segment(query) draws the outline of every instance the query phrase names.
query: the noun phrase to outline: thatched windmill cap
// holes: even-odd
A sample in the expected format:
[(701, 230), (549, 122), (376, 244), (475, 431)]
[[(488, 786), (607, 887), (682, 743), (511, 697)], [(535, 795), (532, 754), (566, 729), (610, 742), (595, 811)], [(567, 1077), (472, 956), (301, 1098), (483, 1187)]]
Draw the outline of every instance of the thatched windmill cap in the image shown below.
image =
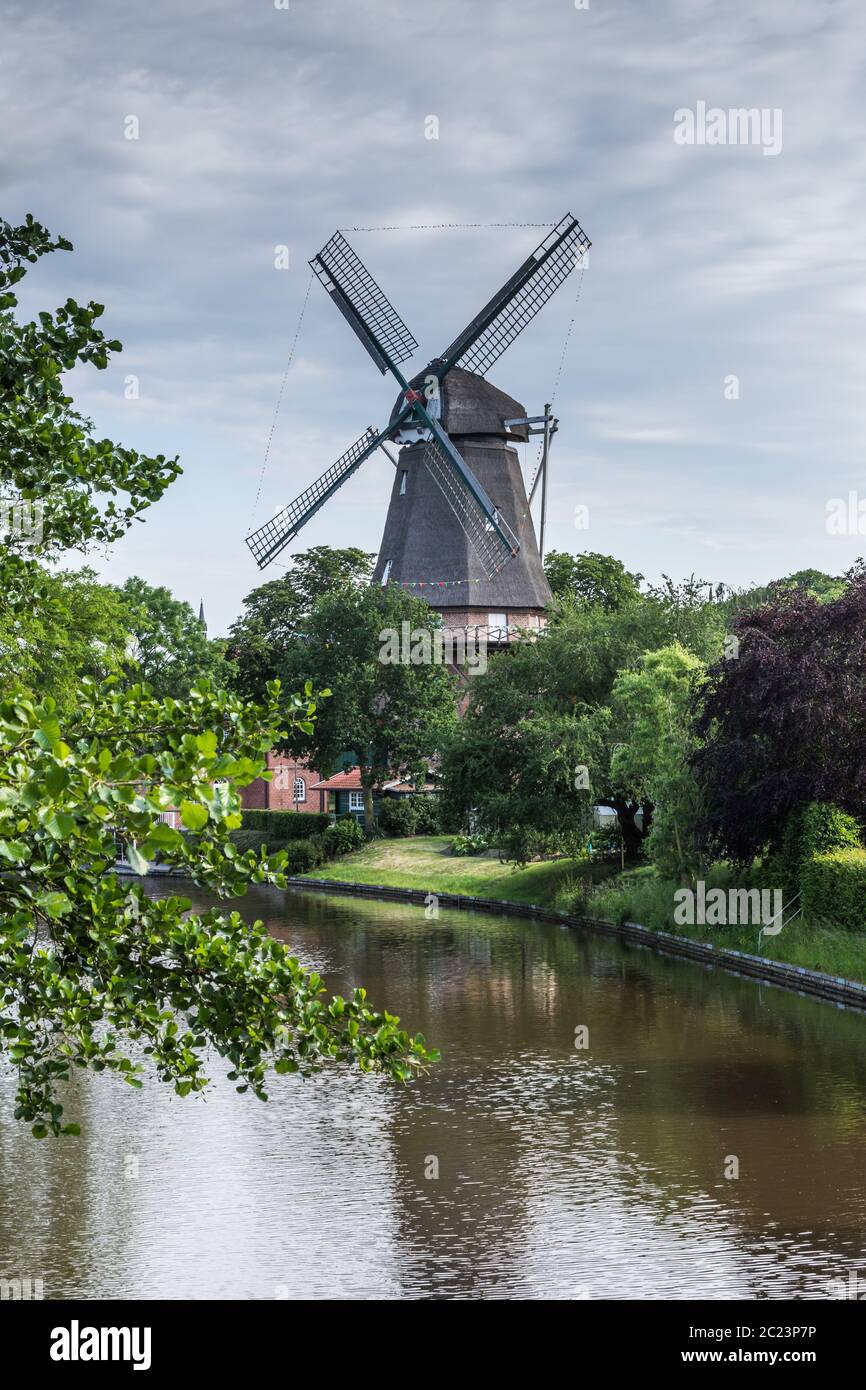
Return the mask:
[[(450, 437), (482, 435), (525, 441), (528, 437), (527, 427), (523, 426), (506, 429), (505, 419), (523, 417), (527, 414), (524, 406), (480, 376), (454, 366), (446, 376), (440, 388), (442, 410), (439, 422)], [(412, 379), (410, 385), (417, 390), (422, 390), (431, 368), (427, 368)], [(400, 394), (389, 418), (392, 424), (405, 405), (404, 396)]]

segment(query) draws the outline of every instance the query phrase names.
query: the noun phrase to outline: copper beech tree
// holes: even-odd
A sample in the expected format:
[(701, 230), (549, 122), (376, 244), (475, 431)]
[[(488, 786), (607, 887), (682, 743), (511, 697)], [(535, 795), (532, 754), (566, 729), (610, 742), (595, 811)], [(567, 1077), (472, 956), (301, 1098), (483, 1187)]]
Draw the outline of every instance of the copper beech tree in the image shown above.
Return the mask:
[(809, 802), (828, 802), (861, 819), (866, 801), (866, 767), (862, 758), (866, 737), (866, 577), (859, 565), (847, 575), (849, 581), (841, 596), (825, 601), (801, 588), (776, 587), (766, 603), (734, 619), (735, 652), (711, 665), (697, 698), (695, 731), (698, 743), (691, 762), (701, 788), (704, 810), (700, 827), (704, 848), (715, 857), (747, 863), (770, 848), (778, 848), (789, 816)]

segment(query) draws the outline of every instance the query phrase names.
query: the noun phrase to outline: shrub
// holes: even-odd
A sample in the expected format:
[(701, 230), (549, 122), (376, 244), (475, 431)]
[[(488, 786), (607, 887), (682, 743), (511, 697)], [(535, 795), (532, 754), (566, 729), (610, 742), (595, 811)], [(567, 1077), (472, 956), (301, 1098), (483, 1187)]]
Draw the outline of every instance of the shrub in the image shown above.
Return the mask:
[(803, 806), (789, 818), (784, 834), (779, 865), (783, 876), (785, 892), (793, 896), (801, 887), (801, 873), (804, 865), (813, 858), (836, 850), (861, 848), (860, 828), (852, 816), (832, 804), (813, 801)]
[(252, 848), (258, 855), (261, 848), (267, 845), (268, 837), (263, 831), (243, 829), (231, 832), (230, 838), (239, 853), (245, 853)]
[(486, 838), (480, 834), (473, 834), (468, 836), (462, 835), (455, 836), (452, 842), (451, 849), (452, 856), (465, 857), (480, 854), (489, 847)]
[(325, 813), (307, 813), (283, 810), (243, 810), (243, 830), (264, 832), (270, 844), (284, 844), (288, 841), (302, 839), (321, 834), (326, 830), (330, 822), (330, 816)]
[(414, 796), (413, 801), (416, 814), (416, 834), (423, 835), (439, 833), (442, 827), (442, 812), (441, 799), (438, 794), (425, 794)]
[(366, 839), (364, 831), (357, 819), (351, 815), (344, 815), (337, 819), (334, 824), (328, 827), (323, 838), (325, 852), (330, 858), (349, 853), (363, 845)]
[(417, 815), (413, 797), (403, 796), (401, 797), (384, 797), (381, 802), (378, 818), (378, 825), (383, 834), (390, 837), (406, 837), (416, 834)]
[(296, 840), (289, 842), (283, 846), (287, 854), (285, 872), (289, 874), (299, 874), (308, 872), (321, 864), (325, 857), (325, 845), (324, 836), (312, 836), (305, 839)]
[(589, 837), (591, 842), (593, 859), (597, 860), (610, 859), (608, 860), (620, 859), (622, 847), (622, 834), (618, 824), (603, 826), (593, 829)]
[(861, 848), (846, 848), (815, 855), (801, 866), (800, 877), (803, 913), (808, 919), (826, 921), (853, 931), (866, 932), (866, 852)]

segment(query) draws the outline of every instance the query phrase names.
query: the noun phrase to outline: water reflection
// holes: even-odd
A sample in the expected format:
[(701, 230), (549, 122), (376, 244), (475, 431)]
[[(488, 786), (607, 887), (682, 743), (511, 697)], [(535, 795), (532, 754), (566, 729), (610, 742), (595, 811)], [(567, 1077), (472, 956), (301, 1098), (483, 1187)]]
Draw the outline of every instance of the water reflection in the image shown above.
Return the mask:
[[(38, 1143), (10, 1117), (11, 1076), (0, 1076), (0, 1276), (43, 1277), (46, 1297), (344, 1297), (755, 1298), (826, 1297), (826, 1281), (866, 1267), (862, 1176), (866, 1117), (865, 1017), (559, 927), (446, 911), (433, 923), (416, 907), (260, 890), (241, 901), (244, 913), (259, 917), (342, 992), (358, 982), (442, 1048), (444, 1062), (407, 1090), (345, 1072), (303, 1083), (289, 1076), (272, 1081), (268, 1106), (236, 1093), (219, 1075), (207, 1098), (178, 1100), (153, 1082), (135, 1093), (113, 1079), (78, 1077), (67, 1108), (86, 1131), (80, 1140)], [(574, 1050), (574, 1029), (588, 1027), (589, 1049)], [(737, 1181), (724, 1177), (731, 1156), (740, 1163)]]

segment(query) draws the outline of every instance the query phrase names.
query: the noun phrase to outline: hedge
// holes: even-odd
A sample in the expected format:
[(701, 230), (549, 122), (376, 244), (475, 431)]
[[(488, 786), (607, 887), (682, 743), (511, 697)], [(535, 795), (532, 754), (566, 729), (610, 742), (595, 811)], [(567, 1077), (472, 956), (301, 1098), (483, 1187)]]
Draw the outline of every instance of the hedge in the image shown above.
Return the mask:
[[(341, 817), (332, 825), (328, 823), (328, 818), (311, 815), (304, 819), (327, 822), (323, 832), (315, 834), (306, 833), (304, 838), (278, 839), (276, 835), (259, 829), (242, 829), (231, 833), (231, 840), (240, 853), (253, 849), (258, 856), (263, 846), (271, 854), (283, 850), (287, 856), (284, 872), (292, 875), (306, 872), (319, 866), (328, 858), (334, 858), (364, 845), (366, 836), (354, 816)], [(283, 813), (252, 813), (257, 815), (278, 814)]]
[(242, 830), (232, 831), (230, 837), (232, 842), (240, 853), (245, 853), (252, 848), (258, 856), (260, 848), (267, 845), (268, 836), (259, 830)]
[(262, 831), (271, 843), (285, 844), (289, 840), (305, 839), (323, 833), (331, 821), (328, 813), (305, 813), (293, 811), (269, 810), (243, 810), (243, 831)]
[(441, 811), (438, 796), (429, 794), (413, 794), (395, 797), (387, 796), (382, 798), (378, 815), (378, 825), (383, 834), (390, 837), (401, 837), (439, 833), (441, 827)]
[(800, 875), (803, 915), (810, 920), (821, 920), (855, 931), (866, 931), (866, 850), (847, 848), (816, 855), (801, 866)]
[(416, 834), (420, 835), (440, 833), (442, 825), (442, 809), (441, 794), (437, 793), (433, 794), (427, 793), (415, 795), (413, 799), (416, 816)]
[(782, 846), (780, 867), (783, 875), (786, 894), (790, 896), (801, 887), (802, 868), (814, 857), (845, 849), (857, 849), (861, 847), (861, 834), (857, 821), (848, 813), (829, 803), (814, 802), (804, 805), (791, 815), (786, 826)]

